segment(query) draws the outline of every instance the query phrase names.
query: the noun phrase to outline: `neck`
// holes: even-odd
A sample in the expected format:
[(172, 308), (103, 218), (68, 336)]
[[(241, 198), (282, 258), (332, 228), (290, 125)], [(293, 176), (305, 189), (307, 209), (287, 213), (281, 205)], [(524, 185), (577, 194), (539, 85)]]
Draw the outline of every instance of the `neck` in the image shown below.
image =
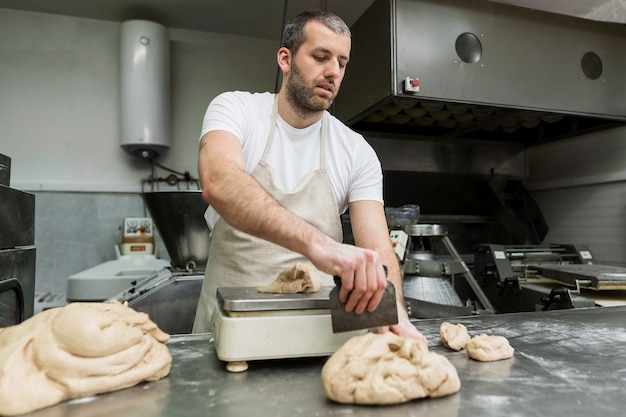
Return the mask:
[(294, 128), (305, 128), (319, 121), (323, 116), (324, 111), (307, 111), (304, 109), (296, 109), (290, 102), (282, 88), (278, 95), (278, 112), (282, 119)]

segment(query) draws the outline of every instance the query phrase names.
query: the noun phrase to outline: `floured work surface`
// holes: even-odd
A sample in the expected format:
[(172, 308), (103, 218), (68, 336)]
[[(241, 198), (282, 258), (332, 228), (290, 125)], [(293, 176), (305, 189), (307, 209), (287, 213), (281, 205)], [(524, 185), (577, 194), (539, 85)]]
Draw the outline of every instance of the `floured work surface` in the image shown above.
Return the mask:
[(554, 416), (583, 417), (598, 415), (605, 417), (622, 417), (626, 404), (626, 383), (622, 369), (626, 361), (626, 307), (608, 307), (456, 318), (452, 321), (463, 323), (471, 334), (486, 333), (505, 336), (515, 348), (515, 358), (494, 362), (478, 362), (468, 358), (464, 351), (453, 352), (441, 345), (439, 338), (440, 319), (419, 320), (415, 323), (430, 342), (429, 349), (446, 356), (456, 368), (462, 384), (459, 393), (439, 398), (421, 399), (398, 405), (372, 407), (336, 404), (327, 399), (323, 391), (320, 376), (326, 358), (255, 361), (245, 373), (233, 374), (226, 371), (224, 364), (216, 358), (210, 335), (174, 335), (167, 344), (173, 357), (173, 365), (168, 378), (113, 393), (65, 403), (31, 414), (35, 417), (122, 415), (126, 417), (161, 417), (177, 415), (201, 415), (279, 417), (356, 415), (364, 417), (500, 417), (514, 414), (519, 417)]

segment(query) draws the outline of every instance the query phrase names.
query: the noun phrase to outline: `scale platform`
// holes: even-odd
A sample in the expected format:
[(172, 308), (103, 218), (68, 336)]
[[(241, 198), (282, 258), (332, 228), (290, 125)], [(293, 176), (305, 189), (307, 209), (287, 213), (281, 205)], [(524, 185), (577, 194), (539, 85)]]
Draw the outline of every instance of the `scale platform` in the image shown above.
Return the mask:
[(349, 339), (355, 336), (364, 334), (368, 330), (360, 330), (333, 334), (330, 311), (329, 293), (333, 286), (323, 286), (318, 292), (307, 294), (302, 293), (292, 294), (267, 294), (257, 292), (256, 287), (225, 287), (217, 289), (218, 307), (211, 318), (211, 324), (217, 356), (220, 360), (231, 363), (255, 360), (324, 356), (331, 355)]

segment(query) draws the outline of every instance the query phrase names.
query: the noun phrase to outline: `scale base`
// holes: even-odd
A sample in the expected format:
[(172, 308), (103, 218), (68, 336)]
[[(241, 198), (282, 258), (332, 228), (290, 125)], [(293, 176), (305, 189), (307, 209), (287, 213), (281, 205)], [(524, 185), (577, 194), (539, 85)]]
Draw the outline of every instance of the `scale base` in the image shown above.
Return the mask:
[[(349, 339), (355, 336), (365, 334), (367, 330), (350, 331), (336, 334), (332, 332), (330, 310), (326, 309), (311, 310), (239, 313), (235, 316), (231, 316), (218, 307), (212, 317), (211, 324), (216, 352), (218, 359), (231, 364), (255, 360), (293, 358), (327, 356), (331, 355)], [(235, 372), (247, 369), (243, 364), (238, 370), (228, 369), (233, 367), (227, 365), (227, 369)]]

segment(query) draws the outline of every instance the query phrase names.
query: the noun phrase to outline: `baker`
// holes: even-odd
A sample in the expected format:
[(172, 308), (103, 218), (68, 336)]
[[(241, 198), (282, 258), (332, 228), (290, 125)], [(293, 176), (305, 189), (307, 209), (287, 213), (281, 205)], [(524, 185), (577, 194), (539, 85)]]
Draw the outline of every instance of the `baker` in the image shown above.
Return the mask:
[[(388, 266), (388, 278), (395, 286), (398, 299), (399, 324), (374, 330), (380, 332), (391, 331), (399, 335), (425, 340), (422, 334), (412, 325), (404, 308), (400, 268), (389, 238), (382, 197), (382, 169), (376, 154), (363, 137), (350, 129), (326, 111), (337, 95), (349, 61), (351, 46), (351, 31), (339, 16), (325, 11), (302, 12), (285, 25), (277, 61), (283, 76), (279, 93), (226, 92), (216, 97), (209, 105), (203, 120), (199, 153), (199, 172), (204, 200), (210, 205), (206, 215), (213, 237), (193, 329), (193, 333), (210, 332), (210, 317), (216, 306), (216, 288), (221, 287), (265, 285), (273, 280), (280, 271), (299, 262), (308, 262), (322, 274), (326, 285), (333, 285), (332, 275), (340, 276), (342, 282), (340, 298), (348, 312), (374, 311), (378, 306), (387, 284), (383, 265)], [(340, 215), (349, 209), (355, 245), (343, 244)]]

